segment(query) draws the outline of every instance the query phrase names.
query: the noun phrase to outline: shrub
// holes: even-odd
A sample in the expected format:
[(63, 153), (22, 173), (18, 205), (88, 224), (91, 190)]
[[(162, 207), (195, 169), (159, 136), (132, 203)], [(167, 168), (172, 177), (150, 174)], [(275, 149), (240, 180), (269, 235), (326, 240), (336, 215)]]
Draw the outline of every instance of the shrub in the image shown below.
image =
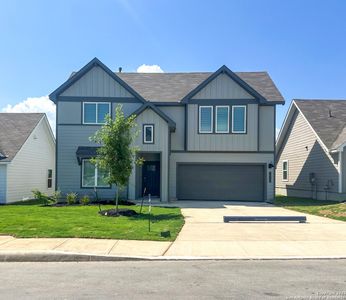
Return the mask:
[(58, 203), (60, 198), (61, 198), (61, 191), (59, 190), (55, 190), (57, 191), (54, 191), (51, 198), (52, 198), (55, 203)]
[(69, 192), (66, 196), (67, 203), (68, 205), (72, 205), (76, 203), (77, 201), (77, 193), (71, 192), (70, 194)]
[(49, 203), (49, 198), (48, 196), (37, 189), (36, 189), (32, 190), (32, 191), (34, 199), (40, 201), (38, 202), (43, 202), (43, 203), (46, 207)]
[(80, 203), (83, 205), (88, 205), (90, 203), (90, 199), (88, 195), (84, 195), (80, 200)]

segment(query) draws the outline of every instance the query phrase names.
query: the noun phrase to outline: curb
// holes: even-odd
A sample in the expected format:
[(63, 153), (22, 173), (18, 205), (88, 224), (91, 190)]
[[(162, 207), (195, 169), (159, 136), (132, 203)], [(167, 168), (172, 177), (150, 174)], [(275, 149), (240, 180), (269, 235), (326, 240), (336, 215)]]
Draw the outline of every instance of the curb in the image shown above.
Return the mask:
[(211, 257), (201, 257), (183, 256), (179, 257), (169, 256), (117, 256), (75, 253), (65, 252), (34, 252), (4, 252), (0, 253), (0, 262), (86, 262), (119, 261), (213, 261), (217, 260), (224, 261), (226, 260), (231, 261), (244, 261), (255, 260), (259, 261), (276, 260), (337, 260), (346, 259), (346, 256), (283, 256), (261, 257), (217, 257), (219, 256)]

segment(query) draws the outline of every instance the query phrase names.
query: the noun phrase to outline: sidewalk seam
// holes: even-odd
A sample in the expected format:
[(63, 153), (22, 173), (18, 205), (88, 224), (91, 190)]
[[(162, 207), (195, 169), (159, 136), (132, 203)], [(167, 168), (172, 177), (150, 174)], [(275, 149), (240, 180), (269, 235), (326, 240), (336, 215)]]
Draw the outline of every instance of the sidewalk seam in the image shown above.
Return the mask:
[(108, 256), (110, 253), (119, 242), (119, 240), (116, 240), (115, 242), (107, 253)]
[(163, 253), (162, 256), (165, 256), (168, 251), (171, 247), (175, 241), (171, 242), (170, 244)]
[(51, 249), (54, 250), (61, 246), (66, 242), (71, 239), (68, 238), (66, 239), (62, 242), (56, 246)]

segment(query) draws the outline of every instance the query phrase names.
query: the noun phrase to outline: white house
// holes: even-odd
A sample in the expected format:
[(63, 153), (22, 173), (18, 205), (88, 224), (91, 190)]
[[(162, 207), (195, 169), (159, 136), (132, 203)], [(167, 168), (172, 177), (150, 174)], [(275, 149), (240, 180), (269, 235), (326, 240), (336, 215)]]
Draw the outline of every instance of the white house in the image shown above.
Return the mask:
[(55, 139), (45, 113), (0, 113), (0, 203), (3, 204), (19, 201), (31, 198), (33, 189), (38, 189), (45, 193), (50, 194), (54, 191), (55, 185)]

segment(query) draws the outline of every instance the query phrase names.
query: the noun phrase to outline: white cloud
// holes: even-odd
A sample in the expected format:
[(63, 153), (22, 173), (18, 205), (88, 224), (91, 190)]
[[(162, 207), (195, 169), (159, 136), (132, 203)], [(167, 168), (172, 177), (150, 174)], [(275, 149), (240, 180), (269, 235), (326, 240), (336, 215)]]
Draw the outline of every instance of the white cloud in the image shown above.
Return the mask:
[(164, 72), (159, 65), (149, 65), (143, 64), (137, 68), (137, 72), (140, 73), (164, 73)]
[(21, 113), (30, 113), (28, 112), (36, 113), (34, 112), (46, 113), (48, 119), (54, 133), (55, 135), (55, 125), (56, 121), (55, 119), (56, 115), (55, 114), (56, 108), (54, 103), (50, 100), (49, 100), (48, 96), (44, 96), (40, 97), (30, 97), (23, 101), (17, 104), (13, 105), (8, 104), (7, 106), (2, 109), (2, 112)]

